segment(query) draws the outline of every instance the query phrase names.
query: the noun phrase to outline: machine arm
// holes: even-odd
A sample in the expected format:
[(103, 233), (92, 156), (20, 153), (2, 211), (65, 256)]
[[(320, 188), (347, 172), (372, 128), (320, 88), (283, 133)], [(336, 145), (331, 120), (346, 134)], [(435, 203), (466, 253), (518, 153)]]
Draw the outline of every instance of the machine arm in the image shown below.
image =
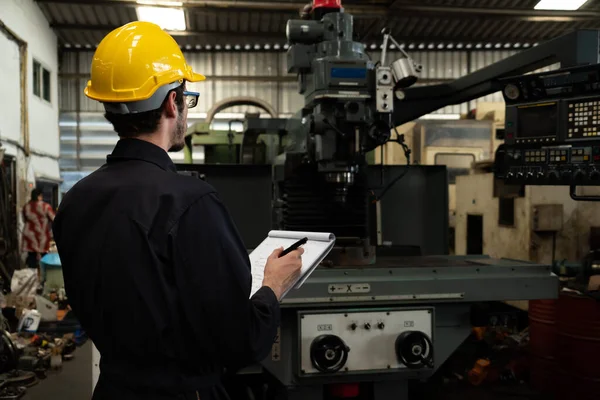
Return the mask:
[(562, 68), (580, 65), (595, 64), (600, 62), (599, 52), (600, 44), (600, 31), (594, 30), (582, 30), (567, 34), (516, 54), (510, 57), (449, 83), (445, 84), (413, 87), (396, 92), (394, 103), (393, 121), (395, 125), (400, 125), (414, 120), (424, 115), (446, 106), (464, 103), (496, 92), (502, 89), (499, 79), (507, 77), (524, 74), (559, 62)]

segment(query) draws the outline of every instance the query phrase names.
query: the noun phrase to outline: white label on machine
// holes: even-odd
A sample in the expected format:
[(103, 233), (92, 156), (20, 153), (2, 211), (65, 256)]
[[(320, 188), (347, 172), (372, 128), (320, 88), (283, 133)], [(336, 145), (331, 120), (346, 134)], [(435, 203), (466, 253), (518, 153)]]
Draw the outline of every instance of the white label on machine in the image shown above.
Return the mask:
[(328, 289), (329, 293), (334, 294), (359, 293), (369, 293), (371, 289), (370, 284), (366, 283), (360, 284), (329, 284)]
[(341, 372), (391, 370), (408, 368), (399, 361), (396, 352), (396, 339), (403, 333), (407, 331), (415, 331), (423, 333), (433, 342), (432, 332), (433, 328), (433, 311), (429, 309), (407, 309), (372, 312), (347, 312), (303, 314), (300, 320), (300, 367), (301, 373), (307, 375), (324, 373), (316, 368), (311, 358), (311, 345), (318, 342), (317, 338), (323, 338), (323, 335), (331, 335), (341, 339), (348, 348), (347, 359), (339, 371)]

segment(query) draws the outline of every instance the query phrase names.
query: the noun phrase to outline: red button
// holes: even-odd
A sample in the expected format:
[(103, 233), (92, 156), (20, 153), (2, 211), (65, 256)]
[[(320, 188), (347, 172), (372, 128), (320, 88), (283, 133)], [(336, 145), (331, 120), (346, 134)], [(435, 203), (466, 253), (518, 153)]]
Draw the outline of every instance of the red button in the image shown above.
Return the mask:
[(359, 383), (351, 383), (349, 384), (332, 384), (330, 387), (330, 394), (337, 398), (354, 398), (359, 396)]
[(325, 7), (326, 8), (340, 8), (342, 7), (341, 0), (314, 0), (313, 3), (313, 9)]

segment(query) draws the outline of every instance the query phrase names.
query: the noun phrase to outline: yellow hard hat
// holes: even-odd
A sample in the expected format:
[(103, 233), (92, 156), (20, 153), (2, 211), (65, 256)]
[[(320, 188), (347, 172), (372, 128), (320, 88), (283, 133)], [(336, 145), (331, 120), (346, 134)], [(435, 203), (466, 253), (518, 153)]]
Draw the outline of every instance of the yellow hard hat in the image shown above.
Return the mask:
[(149, 22), (136, 21), (124, 25), (110, 32), (100, 43), (93, 57), (91, 68), (91, 77), (84, 91), (87, 97), (105, 103), (106, 110), (122, 113), (149, 111), (160, 107), (168, 91), (180, 85), (185, 81), (194, 82), (205, 80), (203, 75), (193, 72), (191, 67), (186, 63), (184, 56), (177, 42), (157, 25)]

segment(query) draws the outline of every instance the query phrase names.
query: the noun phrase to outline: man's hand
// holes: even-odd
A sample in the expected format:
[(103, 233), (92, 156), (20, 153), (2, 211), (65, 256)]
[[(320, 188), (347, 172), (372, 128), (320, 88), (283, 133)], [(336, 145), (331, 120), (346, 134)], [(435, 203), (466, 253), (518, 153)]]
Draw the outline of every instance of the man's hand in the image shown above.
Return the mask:
[(280, 258), (279, 255), (283, 252), (283, 248), (277, 248), (269, 257), (266, 264), (264, 273), (263, 286), (268, 286), (273, 290), (279, 300), (280, 300), (284, 292), (292, 285), (296, 278), (300, 275), (302, 264), (301, 256), (304, 252), (304, 248), (299, 248)]

